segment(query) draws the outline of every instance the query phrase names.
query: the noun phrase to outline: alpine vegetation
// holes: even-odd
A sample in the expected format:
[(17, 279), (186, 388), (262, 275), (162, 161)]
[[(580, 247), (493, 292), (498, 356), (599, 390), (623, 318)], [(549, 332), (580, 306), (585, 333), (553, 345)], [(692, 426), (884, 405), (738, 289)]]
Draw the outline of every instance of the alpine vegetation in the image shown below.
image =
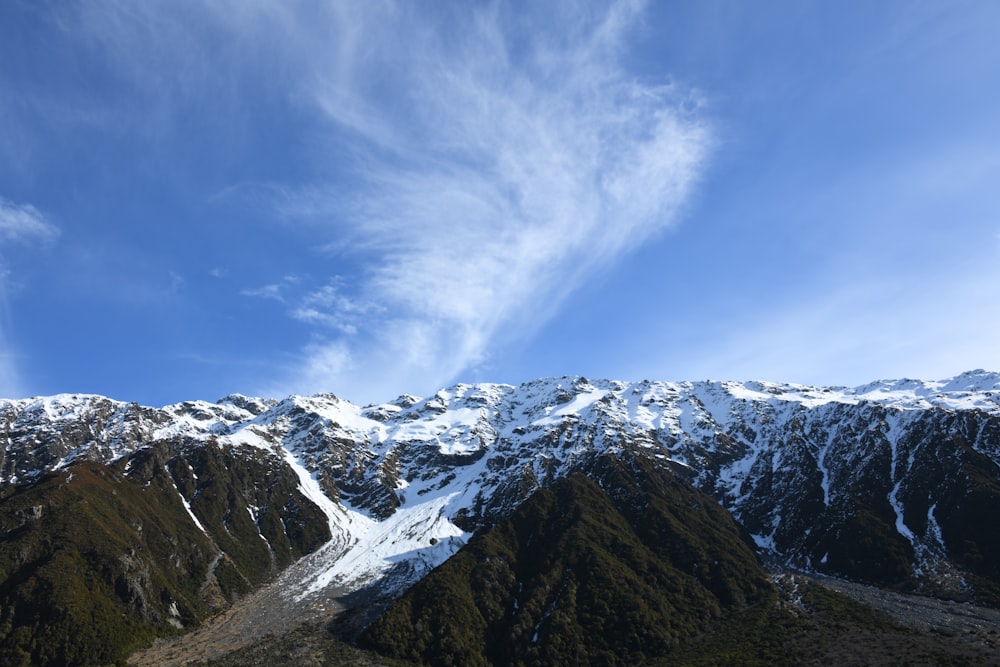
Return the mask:
[[(209, 634), (212, 614), (229, 609), (226, 622), (244, 639), (230, 644), (207, 640), (200, 657), (218, 657), (252, 640), (286, 636), (304, 624), (333, 622), (338, 636), (394, 659), (425, 664), (635, 664), (682, 656), (719, 660), (748, 650), (763, 661), (805, 649), (792, 641), (805, 604), (819, 614), (864, 613), (806, 583), (790, 603), (769, 572), (823, 576), (991, 608), (1000, 603), (1000, 395), (1000, 374), (976, 370), (941, 381), (879, 381), (852, 389), (757, 382), (627, 382), (570, 377), (540, 379), (520, 385), (458, 384), (424, 398), (404, 394), (390, 403), (359, 406), (328, 394), (271, 400), (232, 395), (213, 403), (194, 401), (154, 408), (83, 394), (0, 401), (5, 447), (0, 453), (0, 655), (4, 664), (100, 664), (113, 662), (163, 636)], [(734, 640), (762, 622), (790, 629), (750, 643)], [(888, 634), (902, 630), (882, 619)]]

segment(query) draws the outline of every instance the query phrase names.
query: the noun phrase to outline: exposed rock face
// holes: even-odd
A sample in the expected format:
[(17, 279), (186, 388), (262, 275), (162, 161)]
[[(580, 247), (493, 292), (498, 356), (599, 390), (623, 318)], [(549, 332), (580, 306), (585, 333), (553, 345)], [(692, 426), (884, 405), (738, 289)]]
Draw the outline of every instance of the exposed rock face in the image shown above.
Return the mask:
[[(176, 556), (201, 585), (208, 571), (227, 597), (248, 591), (308, 553), (288, 594), (302, 600), (335, 589), (343, 594), (377, 585), (390, 592), (407, 586), (453, 554), (475, 532), (508, 517), (531, 494), (573, 474), (591, 472), (597, 460), (612, 456), (665, 470), (715, 498), (745, 528), (762, 556), (784, 565), (886, 585), (1000, 604), (1000, 534), (995, 530), (1000, 512), (1000, 375), (975, 371), (941, 382), (892, 381), (855, 388), (819, 388), (758, 382), (630, 383), (569, 378), (543, 379), (521, 385), (456, 385), (423, 400), (407, 394), (388, 404), (359, 407), (328, 394), (272, 401), (233, 395), (215, 403), (187, 402), (155, 409), (93, 396), (68, 395), (0, 402), (0, 433), (7, 439), (0, 455), (0, 499), (10, 508), (0, 528), (10, 534), (49, 520), (54, 506), (48, 497), (7, 505), (57, 472), (71, 480), (85, 461), (173, 510), (199, 538), (198, 556), (178, 547)], [(124, 551), (114, 556), (124, 577), (119, 599), (150, 623), (184, 615), (184, 596), (146, 591), (141, 567), (122, 566)], [(133, 542), (155, 532), (149, 518), (125, 517)]]

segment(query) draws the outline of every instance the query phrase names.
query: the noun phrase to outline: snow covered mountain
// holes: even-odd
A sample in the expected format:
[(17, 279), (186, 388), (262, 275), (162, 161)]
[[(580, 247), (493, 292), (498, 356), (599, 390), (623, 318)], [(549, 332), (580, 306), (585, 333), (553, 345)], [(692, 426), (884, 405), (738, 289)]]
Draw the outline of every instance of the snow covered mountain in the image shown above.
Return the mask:
[(475, 531), (506, 517), (535, 490), (589, 467), (596, 457), (638, 458), (672, 471), (715, 498), (745, 527), (763, 559), (774, 564), (965, 599), (1000, 604), (1000, 434), (1000, 374), (976, 370), (943, 381), (882, 381), (855, 388), (827, 388), (759, 382), (623, 382), (572, 377), (542, 379), (516, 386), (494, 384), (456, 385), (424, 399), (405, 395), (388, 404), (361, 407), (327, 394), (274, 401), (231, 395), (216, 403), (186, 402), (155, 409), (95, 396), (71, 395), (0, 401), (0, 424), (6, 444), (0, 455), (0, 488), (29, 487), (54, 472), (69, 478), (84, 460), (109, 467), (140, 487), (158, 484), (174, 495), (193, 524), (214, 545), (215, 559), (231, 555), (237, 565), (260, 560), (236, 554), (251, 540), (267, 561), (250, 583), (276, 575), (297, 554), (309, 553), (286, 588), (295, 599), (348, 594), (364, 589), (401, 590), (455, 553)]

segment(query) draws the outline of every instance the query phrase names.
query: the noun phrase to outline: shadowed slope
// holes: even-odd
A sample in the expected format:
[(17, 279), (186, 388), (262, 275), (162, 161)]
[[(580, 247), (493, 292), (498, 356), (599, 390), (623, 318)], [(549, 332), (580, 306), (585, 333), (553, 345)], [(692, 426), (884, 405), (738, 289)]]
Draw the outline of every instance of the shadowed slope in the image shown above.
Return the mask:
[(436, 665), (537, 664), (634, 664), (669, 653), (735, 608), (760, 602), (774, 595), (765, 574), (729, 516), (709, 498), (669, 472), (635, 460), (621, 461), (610, 456), (595, 460), (588, 477), (578, 473), (536, 493), (496, 527), (474, 537), (465, 549), (418, 583), (367, 630), (362, 644), (389, 655)]

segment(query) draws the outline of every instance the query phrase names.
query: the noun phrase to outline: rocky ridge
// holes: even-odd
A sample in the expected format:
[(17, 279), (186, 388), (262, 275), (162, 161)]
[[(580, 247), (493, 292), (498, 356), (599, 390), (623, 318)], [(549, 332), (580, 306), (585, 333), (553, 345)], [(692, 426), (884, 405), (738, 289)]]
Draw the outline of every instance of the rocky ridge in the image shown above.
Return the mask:
[(72, 395), (0, 401), (0, 424), (6, 445), (0, 455), (0, 489), (21, 488), (86, 461), (112, 467), (141, 489), (156, 482), (182, 504), (192, 523), (215, 545), (215, 557), (231, 556), (248, 588), (275, 575), (306, 553), (284, 593), (299, 601), (371, 591), (400, 591), (453, 554), (477, 531), (510, 514), (532, 492), (589, 467), (597, 456), (633, 457), (666, 468), (717, 499), (749, 533), (761, 556), (782, 566), (958, 599), (1000, 605), (1000, 537), (982, 526), (996, 525), (1000, 478), (1000, 374), (974, 370), (944, 381), (882, 381), (855, 388), (828, 388), (761, 382), (624, 382), (573, 377), (541, 379), (518, 386), (494, 384), (456, 385), (423, 399), (405, 395), (387, 404), (360, 407), (329, 394), (273, 401), (233, 395), (214, 403), (191, 401), (154, 409), (94, 396)]

